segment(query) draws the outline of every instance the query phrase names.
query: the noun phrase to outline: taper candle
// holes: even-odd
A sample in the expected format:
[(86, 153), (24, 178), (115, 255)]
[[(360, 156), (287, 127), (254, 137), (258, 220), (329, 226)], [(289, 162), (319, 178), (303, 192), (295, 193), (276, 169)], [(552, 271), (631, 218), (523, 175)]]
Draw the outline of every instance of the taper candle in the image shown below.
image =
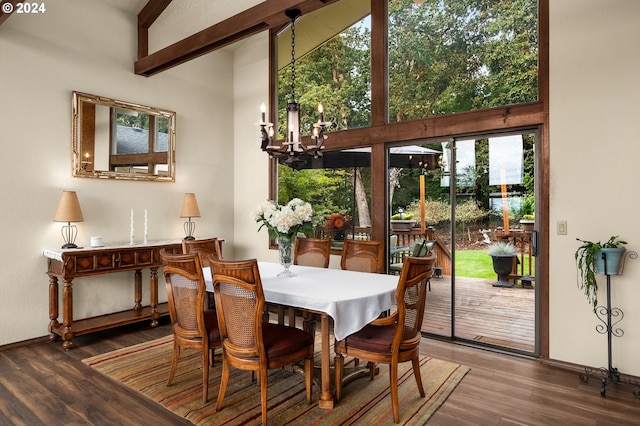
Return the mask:
[(130, 214), (130, 244), (133, 245), (134, 243), (134, 211), (135, 210), (131, 209)]

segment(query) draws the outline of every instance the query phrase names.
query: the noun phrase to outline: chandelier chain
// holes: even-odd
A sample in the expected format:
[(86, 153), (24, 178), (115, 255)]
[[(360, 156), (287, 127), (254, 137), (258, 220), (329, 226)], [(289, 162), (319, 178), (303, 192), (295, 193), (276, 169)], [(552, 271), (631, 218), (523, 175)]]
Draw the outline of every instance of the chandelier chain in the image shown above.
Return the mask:
[(291, 21), (291, 59), (292, 57), (291, 64), (291, 93), (292, 97), (291, 101), (294, 102), (296, 98), (295, 93), (295, 16)]

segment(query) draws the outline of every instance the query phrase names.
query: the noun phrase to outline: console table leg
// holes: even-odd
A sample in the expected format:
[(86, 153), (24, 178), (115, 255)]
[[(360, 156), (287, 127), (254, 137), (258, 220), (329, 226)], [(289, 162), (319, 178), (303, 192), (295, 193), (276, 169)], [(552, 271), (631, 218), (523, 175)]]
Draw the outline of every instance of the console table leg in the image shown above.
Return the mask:
[(158, 325), (158, 319), (160, 315), (157, 308), (158, 306), (158, 268), (156, 267), (150, 269), (150, 299), (151, 315), (152, 319), (151, 326), (154, 327)]
[(141, 305), (142, 297), (142, 277), (141, 270), (137, 269), (134, 273), (134, 289), (135, 293), (134, 298), (134, 305), (133, 309), (136, 311), (142, 310), (142, 303)]
[(62, 333), (63, 345), (62, 345), (65, 350), (69, 350), (74, 346), (72, 341), (73, 335), (72, 325), (73, 321), (73, 302), (72, 279), (65, 279), (64, 283), (63, 298), (63, 331)]
[(48, 328), (50, 333), (49, 338), (52, 342), (57, 339), (57, 335), (54, 331), (59, 325), (58, 318), (59, 312), (58, 314), (59, 304), (58, 293), (59, 289), (58, 282), (58, 278), (52, 275), (49, 275), (49, 314), (50, 322)]

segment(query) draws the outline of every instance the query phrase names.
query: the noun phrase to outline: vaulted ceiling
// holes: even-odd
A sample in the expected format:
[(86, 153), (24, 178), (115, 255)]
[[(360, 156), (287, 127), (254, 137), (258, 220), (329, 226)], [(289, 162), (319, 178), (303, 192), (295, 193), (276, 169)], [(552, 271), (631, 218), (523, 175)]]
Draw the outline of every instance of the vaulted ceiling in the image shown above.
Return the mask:
[[(98, 0), (138, 15), (138, 58), (135, 64), (135, 74), (150, 76), (263, 31), (272, 29), (279, 30), (288, 25), (288, 19), (284, 12), (288, 9), (297, 8), (304, 15), (339, 0), (214, 0)], [(180, 39), (151, 53), (149, 43), (154, 24), (169, 29), (172, 34), (177, 34)], [(0, 11), (0, 24), (12, 16)], [(20, 0), (7, 0), (14, 5), (24, 2)]]

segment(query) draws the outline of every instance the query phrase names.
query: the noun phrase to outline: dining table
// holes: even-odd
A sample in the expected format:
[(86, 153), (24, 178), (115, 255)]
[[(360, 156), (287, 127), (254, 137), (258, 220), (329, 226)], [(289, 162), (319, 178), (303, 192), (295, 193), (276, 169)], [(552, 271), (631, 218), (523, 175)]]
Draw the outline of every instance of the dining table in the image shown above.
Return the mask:
[[(258, 266), (266, 302), (299, 309), (319, 315), (321, 320), (321, 391), (319, 401), (319, 408), (334, 408), (334, 390), (331, 385), (331, 324), (333, 324), (333, 335), (338, 341), (359, 330), (396, 304), (395, 294), (399, 276), (360, 272), (346, 270), (292, 265), (289, 270), (294, 274), (288, 277), (278, 275), (284, 268), (278, 263), (259, 261)], [(214, 292), (210, 269), (206, 266), (203, 271), (208, 292)]]

